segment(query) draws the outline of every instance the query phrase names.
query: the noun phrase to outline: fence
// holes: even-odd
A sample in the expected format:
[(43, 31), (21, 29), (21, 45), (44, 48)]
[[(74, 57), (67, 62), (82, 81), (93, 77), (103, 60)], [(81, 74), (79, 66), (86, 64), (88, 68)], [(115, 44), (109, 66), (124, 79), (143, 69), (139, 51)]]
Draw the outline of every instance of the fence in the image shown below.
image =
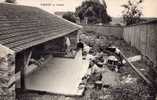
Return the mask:
[(122, 37), (123, 35), (123, 27), (119, 26), (107, 25), (99, 26), (101, 25), (83, 25), (83, 30), (86, 31), (93, 31), (97, 33), (99, 33), (105, 35), (109, 35), (114, 36), (118, 38), (124, 38)]
[(143, 55), (148, 57), (156, 66), (157, 64), (157, 22), (149, 22), (151, 23), (146, 23), (134, 25), (126, 27), (124, 27), (123, 37), (125, 41), (138, 49)]

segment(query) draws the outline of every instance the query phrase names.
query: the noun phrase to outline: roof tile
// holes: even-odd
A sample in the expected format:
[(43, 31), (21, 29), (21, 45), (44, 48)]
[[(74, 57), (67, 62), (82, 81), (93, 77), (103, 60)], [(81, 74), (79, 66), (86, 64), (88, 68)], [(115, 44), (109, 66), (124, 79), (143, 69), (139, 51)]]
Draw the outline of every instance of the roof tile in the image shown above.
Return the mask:
[(22, 6), (18, 5), (6, 4), (0, 4), (0, 44), (2, 44), (17, 52), (19, 52), (23, 50), (50, 40), (66, 35), (70, 33), (79, 29), (81, 28), (78, 25), (74, 24), (56, 16), (42, 10), (38, 8), (32, 7)]

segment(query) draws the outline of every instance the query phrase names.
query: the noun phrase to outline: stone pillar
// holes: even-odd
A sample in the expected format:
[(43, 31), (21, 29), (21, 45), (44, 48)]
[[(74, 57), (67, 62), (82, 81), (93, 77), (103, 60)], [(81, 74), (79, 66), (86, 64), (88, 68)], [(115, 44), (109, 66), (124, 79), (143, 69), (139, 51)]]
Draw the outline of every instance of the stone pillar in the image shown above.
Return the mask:
[(3, 100), (14, 100), (15, 98), (15, 83), (14, 85), (15, 81), (15, 52), (6, 47), (2, 45), (0, 45), (0, 100), (2, 99)]

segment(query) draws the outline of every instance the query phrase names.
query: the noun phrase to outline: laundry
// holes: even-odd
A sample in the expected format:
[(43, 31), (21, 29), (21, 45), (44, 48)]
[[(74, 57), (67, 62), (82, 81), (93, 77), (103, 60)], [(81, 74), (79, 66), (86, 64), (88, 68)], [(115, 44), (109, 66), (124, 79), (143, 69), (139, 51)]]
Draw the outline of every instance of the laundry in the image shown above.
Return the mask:
[(108, 50), (111, 52), (118, 54), (120, 53), (120, 50), (116, 47), (112, 45), (110, 45), (105, 49)]
[(94, 64), (91, 69), (91, 73), (99, 73), (103, 71), (103, 68), (98, 67), (96, 64)]
[(124, 84), (129, 83), (133, 83), (137, 81), (137, 79), (132, 77), (131, 77), (130, 73), (127, 77), (123, 77), (123, 81), (121, 81), (123, 85)]
[(95, 56), (94, 56), (91, 54), (87, 54), (86, 56), (86, 60), (90, 61), (95, 60)]
[(69, 37), (65, 37), (66, 41), (67, 42), (65, 42), (67, 46), (68, 48), (71, 44)]
[(87, 53), (89, 53), (89, 52), (91, 48), (92, 47), (90, 47), (86, 44), (84, 44), (84, 48), (83, 51)]
[(108, 59), (108, 63), (111, 64), (117, 64), (118, 63), (118, 59), (114, 56), (109, 56)]

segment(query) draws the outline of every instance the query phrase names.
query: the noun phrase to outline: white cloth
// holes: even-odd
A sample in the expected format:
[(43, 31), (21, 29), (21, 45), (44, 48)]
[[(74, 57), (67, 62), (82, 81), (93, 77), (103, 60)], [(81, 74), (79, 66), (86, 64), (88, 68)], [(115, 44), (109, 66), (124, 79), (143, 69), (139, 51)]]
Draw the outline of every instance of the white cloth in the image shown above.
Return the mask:
[(114, 56), (110, 56), (109, 55), (108, 60), (117, 61), (119, 60)]
[(111, 48), (115, 48), (115, 53), (119, 54), (120, 52), (120, 51), (117, 47), (113, 46), (109, 47)]
[(115, 53), (119, 54), (120, 52), (120, 51), (117, 47)]
[(86, 53), (90, 53), (89, 52), (91, 48), (92, 47), (87, 46), (89, 45), (84, 44), (84, 49), (83, 49)]
[(66, 37), (66, 45), (69, 47), (71, 45), (69, 37)]
[(86, 59), (86, 60), (90, 61), (95, 59), (95, 56), (91, 55), (92, 54), (87, 54)]
[(97, 73), (102, 72), (102, 68), (98, 67), (95, 63), (93, 67), (92, 65), (91, 72), (91, 73), (95, 73), (93, 72)]

